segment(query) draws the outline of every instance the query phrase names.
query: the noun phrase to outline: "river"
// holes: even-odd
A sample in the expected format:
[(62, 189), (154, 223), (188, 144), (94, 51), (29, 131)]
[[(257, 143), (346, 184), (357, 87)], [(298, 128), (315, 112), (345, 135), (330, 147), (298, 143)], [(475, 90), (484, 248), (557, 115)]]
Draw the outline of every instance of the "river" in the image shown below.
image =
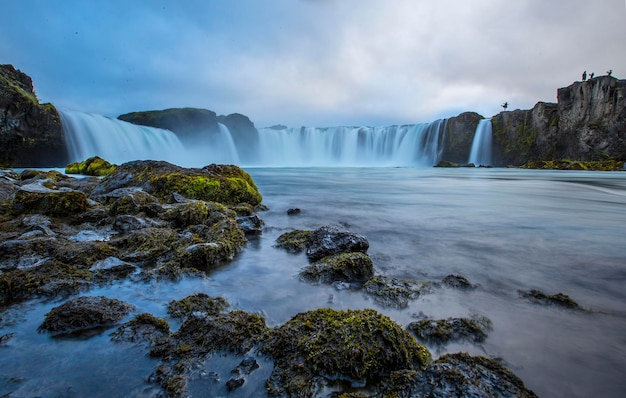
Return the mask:
[[(198, 292), (224, 296), (233, 307), (263, 314), (270, 326), (279, 325), (301, 311), (322, 307), (339, 309), (374, 308), (405, 326), (419, 316), (438, 318), (484, 315), (492, 320), (493, 329), (483, 344), (456, 343), (441, 347), (429, 347), (434, 356), (458, 351), (498, 358), (541, 397), (621, 397), (626, 387), (626, 173), (498, 169), (376, 168), (248, 168), (270, 210), (259, 213), (266, 223), (262, 236), (250, 238), (247, 247), (230, 263), (213, 272), (207, 280), (187, 279), (177, 283), (153, 282), (143, 285), (126, 282), (89, 291), (89, 295), (105, 295), (129, 302), (142, 311), (165, 317), (167, 302)], [(31, 301), (6, 310), (0, 334), (16, 333), (8, 343), (0, 346), (0, 395), (11, 393), (11, 397), (44, 396), (153, 396), (160, 391), (146, 381), (158, 363), (148, 357), (145, 348), (110, 342), (109, 329), (87, 339), (55, 338), (36, 332), (45, 313), (62, 301)], [(461, 274), (480, 287), (471, 291), (438, 289), (411, 302), (407, 309), (383, 308), (361, 292), (307, 284), (298, 280), (298, 271), (308, 263), (304, 254), (294, 255), (272, 247), (279, 234), (295, 229), (311, 229), (331, 224), (365, 236), (370, 242), (369, 252), (378, 275), (436, 281), (449, 274)], [(225, 396), (224, 382), (240, 358), (217, 355), (208, 362), (204, 374), (189, 384), (193, 396)], [(539, 289), (548, 294), (566, 293), (588, 312), (538, 305), (519, 297), (519, 290)], [(243, 387), (229, 394), (234, 397), (264, 396), (264, 381), (271, 371), (271, 364), (262, 362)], [(299, 215), (286, 215), (290, 208), (302, 209)], [(220, 374), (222, 383), (215, 383), (216, 373)]]

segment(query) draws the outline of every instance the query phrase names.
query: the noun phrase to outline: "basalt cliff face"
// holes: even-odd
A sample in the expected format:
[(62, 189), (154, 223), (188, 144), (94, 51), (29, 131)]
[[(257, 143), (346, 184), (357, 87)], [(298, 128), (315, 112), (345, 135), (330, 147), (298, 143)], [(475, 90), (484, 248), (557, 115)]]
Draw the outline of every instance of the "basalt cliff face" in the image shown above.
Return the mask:
[(582, 82), (576, 82), (557, 91), (557, 104), (540, 102), (531, 109), (502, 112), (492, 117), (493, 135), (494, 166), (521, 165), (531, 161), (546, 160), (579, 160), (583, 161), (611, 159), (626, 160), (626, 80), (619, 80), (610, 76), (601, 76)]
[(31, 78), (11, 65), (0, 65), (0, 167), (46, 167), (63, 166), (67, 164), (68, 158), (66, 146), (59, 115), (54, 106), (50, 104), (40, 104), (34, 92), (33, 85)]

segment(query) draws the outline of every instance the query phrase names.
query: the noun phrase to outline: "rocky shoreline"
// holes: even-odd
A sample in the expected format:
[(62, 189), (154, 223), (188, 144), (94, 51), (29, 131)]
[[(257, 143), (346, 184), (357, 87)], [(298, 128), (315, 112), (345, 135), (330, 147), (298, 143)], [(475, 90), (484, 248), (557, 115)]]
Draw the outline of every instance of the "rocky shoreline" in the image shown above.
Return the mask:
[[(2, 333), (2, 312), (24, 301), (53, 299), (63, 301), (41, 320), (40, 331), (55, 336), (87, 336), (94, 330), (113, 329), (111, 343), (144, 345), (157, 364), (153, 373), (145, 378), (161, 387), (164, 396), (185, 397), (194, 366), (223, 351), (242, 358), (240, 364), (224, 384), (229, 392), (242, 386), (261, 360), (271, 360), (274, 368), (265, 384), (268, 396), (316, 396), (331, 387), (336, 397), (439, 396), (454, 392), (455, 396), (535, 396), (520, 379), (495, 359), (450, 353), (434, 361), (425, 344), (444, 345), (457, 340), (477, 344), (487, 339), (491, 327), (489, 319), (472, 313), (466, 318), (422, 319), (403, 327), (373, 309), (338, 311), (326, 307), (301, 313), (282, 325), (268, 328), (262, 315), (235, 309), (222, 297), (211, 297), (199, 291), (167, 305), (168, 317), (158, 318), (148, 313), (138, 313), (134, 305), (111, 298), (84, 296), (95, 287), (131, 281), (140, 287), (142, 282), (156, 279), (207, 278), (216, 267), (227, 265), (246, 244), (247, 236), (263, 233), (261, 196), (249, 175), (237, 166), (210, 165), (201, 169), (187, 169), (163, 162), (139, 161), (118, 165), (105, 177), (73, 178), (61, 173), (26, 170), (20, 173), (5, 170), (0, 173), (0, 338), (3, 345), (14, 336)], [(439, 289), (480, 289), (461, 275), (449, 275), (437, 282), (390, 278), (378, 275), (367, 253), (369, 243), (365, 237), (331, 225), (312, 230), (294, 231), (280, 235), (275, 244), (276, 250), (305, 253), (310, 263), (300, 271), (301, 283), (322, 284), (361, 292), (383, 307), (402, 309), (410, 301)], [(520, 292), (520, 298), (544, 305), (554, 304), (571, 311), (581, 308), (564, 294), (548, 295), (538, 291)], [(180, 321), (180, 327), (173, 333), (170, 323)], [(129, 315), (134, 315), (130, 321), (120, 324)]]

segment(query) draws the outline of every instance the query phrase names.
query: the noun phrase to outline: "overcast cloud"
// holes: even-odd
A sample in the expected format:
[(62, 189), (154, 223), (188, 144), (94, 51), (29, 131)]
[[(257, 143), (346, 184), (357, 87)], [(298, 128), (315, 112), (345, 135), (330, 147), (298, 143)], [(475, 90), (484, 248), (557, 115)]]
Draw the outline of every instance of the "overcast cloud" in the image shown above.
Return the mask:
[(529, 109), (538, 101), (556, 102), (556, 89), (580, 80), (583, 70), (601, 75), (611, 68), (615, 77), (626, 78), (626, 5), (624, 0), (446, 0), (428, 1), (406, 0), (330, 0), (132, 1), (18, 0), (4, 4), (0, 35), (0, 63), (10, 63), (31, 76), (40, 100), (62, 108), (103, 114), (113, 117), (126, 112), (187, 106), (211, 109), (219, 114), (244, 113), (259, 127), (280, 123), (291, 126), (378, 125), (425, 122), (474, 110), (487, 118), (501, 111), (500, 104), (508, 100), (512, 108)]

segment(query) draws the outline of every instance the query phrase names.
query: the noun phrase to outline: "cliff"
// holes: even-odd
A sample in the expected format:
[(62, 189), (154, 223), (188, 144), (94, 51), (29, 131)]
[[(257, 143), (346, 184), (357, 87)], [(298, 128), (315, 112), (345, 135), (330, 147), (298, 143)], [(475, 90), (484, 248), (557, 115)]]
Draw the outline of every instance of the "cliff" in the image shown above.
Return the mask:
[[(167, 129), (173, 132), (186, 144), (192, 145), (202, 139), (208, 134), (219, 134), (219, 124), (222, 124), (228, 128), (236, 145), (244, 151), (256, 149), (257, 131), (253, 123), (247, 116), (236, 113), (225, 116), (223, 115), (217, 116), (215, 112), (206, 109), (190, 108), (170, 108), (170, 109), (128, 113), (117, 117), (118, 119), (135, 124)], [(252, 153), (243, 155), (249, 160)]]
[(31, 78), (11, 65), (0, 65), (0, 167), (45, 167), (64, 166), (68, 161), (68, 156), (59, 114), (51, 104), (40, 104), (34, 92), (33, 85)]

